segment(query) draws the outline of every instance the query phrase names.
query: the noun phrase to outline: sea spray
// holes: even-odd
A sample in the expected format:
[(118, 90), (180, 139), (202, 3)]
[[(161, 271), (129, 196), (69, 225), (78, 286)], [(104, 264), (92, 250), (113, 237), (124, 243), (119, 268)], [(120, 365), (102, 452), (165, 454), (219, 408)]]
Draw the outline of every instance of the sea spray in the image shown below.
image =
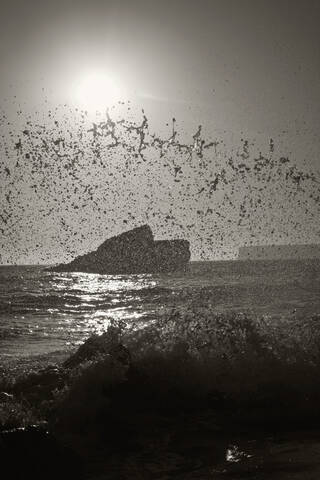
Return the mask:
[[(231, 258), (239, 244), (248, 245), (268, 242), (277, 243), (317, 241), (316, 220), (319, 215), (319, 174), (293, 164), (289, 157), (277, 155), (274, 140), (260, 151), (253, 142), (243, 138), (238, 146), (229, 146), (213, 132), (213, 139), (205, 138), (201, 125), (190, 135), (177, 127), (178, 120), (173, 119), (167, 137), (151, 132), (146, 112), (142, 112), (141, 120), (132, 120), (128, 114), (114, 119), (109, 112), (92, 122), (85, 111), (60, 106), (38, 119), (27, 117), (19, 132), (3, 115), (1, 148), (2, 156), (0, 168), (3, 181), (3, 208), (0, 216), (3, 239), (3, 262), (15, 261), (13, 255), (25, 262), (57, 263), (58, 259), (66, 260), (91, 249), (113, 234), (147, 223), (161, 236), (186, 238), (190, 240), (194, 259)], [(22, 230), (29, 233), (23, 240), (17, 233)]]

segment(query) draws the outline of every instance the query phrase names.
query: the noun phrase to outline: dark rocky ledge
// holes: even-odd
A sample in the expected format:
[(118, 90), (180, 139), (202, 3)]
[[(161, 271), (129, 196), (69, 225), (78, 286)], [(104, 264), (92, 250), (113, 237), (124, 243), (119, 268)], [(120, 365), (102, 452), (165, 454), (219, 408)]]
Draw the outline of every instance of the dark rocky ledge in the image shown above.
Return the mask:
[(190, 258), (190, 253), (189, 242), (183, 239), (173, 240), (165, 240), (155, 241), (151, 229), (148, 225), (144, 225), (110, 238), (105, 241), (95, 250), (89, 253), (77, 257), (69, 263), (57, 265), (49, 268), (51, 271), (68, 272), (81, 272), (107, 274), (129, 274), (152, 273), (166, 273), (178, 271), (184, 271), (188, 266)]

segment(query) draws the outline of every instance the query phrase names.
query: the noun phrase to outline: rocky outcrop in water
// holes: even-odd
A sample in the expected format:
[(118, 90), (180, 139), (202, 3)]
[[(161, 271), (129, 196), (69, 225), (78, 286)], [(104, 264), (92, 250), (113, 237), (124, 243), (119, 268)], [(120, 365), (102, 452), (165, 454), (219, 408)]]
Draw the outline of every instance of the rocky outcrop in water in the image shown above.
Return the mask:
[(190, 258), (189, 241), (180, 239), (178, 240), (165, 240), (155, 241), (151, 229), (148, 225), (144, 225), (118, 235), (106, 240), (95, 250), (89, 253), (77, 257), (67, 264), (60, 264), (50, 268), (50, 270), (57, 271), (97, 273), (104, 274), (129, 274), (152, 273), (166, 273), (184, 270), (187, 268)]

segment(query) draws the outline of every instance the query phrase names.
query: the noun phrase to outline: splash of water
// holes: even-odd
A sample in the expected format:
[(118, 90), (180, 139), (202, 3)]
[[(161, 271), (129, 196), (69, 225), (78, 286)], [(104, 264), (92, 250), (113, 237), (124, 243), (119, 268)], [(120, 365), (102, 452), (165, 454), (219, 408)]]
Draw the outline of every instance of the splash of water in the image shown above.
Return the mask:
[(201, 124), (188, 141), (182, 141), (174, 117), (168, 137), (164, 138), (150, 131), (149, 121), (143, 109), (141, 121), (133, 121), (126, 117), (118, 119), (112, 118), (109, 112), (98, 121), (91, 122), (86, 112), (64, 106), (48, 113), (41, 123), (28, 116), (20, 133), (14, 132), (14, 127), (2, 116), (2, 159), (0, 168), (3, 185), (1, 223), (3, 261), (57, 262), (57, 258), (66, 260), (95, 247), (108, 236), (143, 223), (149, 223), (159, 236), (188, 238), (192, 243), (194, 257), (205, 259), (234, 255), (238, 246), (265, 243), (316, 243), (318, 238), (316, 224), (320, 203), (319, 179), (317, 174), (297, 167), (288, 158), (275, 155), (275, 142), (271, 139), (266, 153), (252, 154), (249, 140), (243, 139), (240, 146), (231, 154), (221, 139), (205, 139)]

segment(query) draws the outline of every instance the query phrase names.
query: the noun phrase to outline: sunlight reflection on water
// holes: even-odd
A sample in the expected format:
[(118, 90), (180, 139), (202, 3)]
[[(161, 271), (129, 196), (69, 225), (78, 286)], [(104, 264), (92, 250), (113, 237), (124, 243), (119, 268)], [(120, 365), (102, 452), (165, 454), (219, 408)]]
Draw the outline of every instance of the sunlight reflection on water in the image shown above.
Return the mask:
[[(249, 312), (253, 315), (262, 315), (267, 320), (274, 324), (275, 317), (297, 322), (319, 311), (318, 279), (320, 270), (318, 264), (307, 264), (303, 262), (254, 264), (234, 261), (209, 264), (193, 265), (188, 275), (129, 275), (117, 276), (81, 273), (50, 273), (39, 267), (15, 267), (1, 271), (0, 292), (0, 354), (11, 354), (38, 353), (55, 349), (64, 349), (67, 344), (79, 344), (93, 333), (104, 333), (112, 319), (128, 322), (134, 328), (142, 328), (175, 308), (179, 308), (182, 316), (187, 304), (192, 304), (195, 314), (207, 306), (218, 314), (228, 312)], [(311, 283), (310, 276), (311, 267), (313, 272)], [(283, 287), (279, 289), (279, 281)]]
[[(69, 273), (70, 276), (73, 282), (69, 287), (70, 290), (78, 290), (80, 286), (83, 293), (95, 294), (94, 293), (100, 294), (108, 292), (116, 292), (126, 290), (137, 290), (145, 288), (150, 288), (156, 286), (156, 282), (153, 280), (151, 275), (114, 276), (85, 273)], [(58, 286), (60, 281), (71, 280), (66, 277), (66, 275), (58, 275)]]

